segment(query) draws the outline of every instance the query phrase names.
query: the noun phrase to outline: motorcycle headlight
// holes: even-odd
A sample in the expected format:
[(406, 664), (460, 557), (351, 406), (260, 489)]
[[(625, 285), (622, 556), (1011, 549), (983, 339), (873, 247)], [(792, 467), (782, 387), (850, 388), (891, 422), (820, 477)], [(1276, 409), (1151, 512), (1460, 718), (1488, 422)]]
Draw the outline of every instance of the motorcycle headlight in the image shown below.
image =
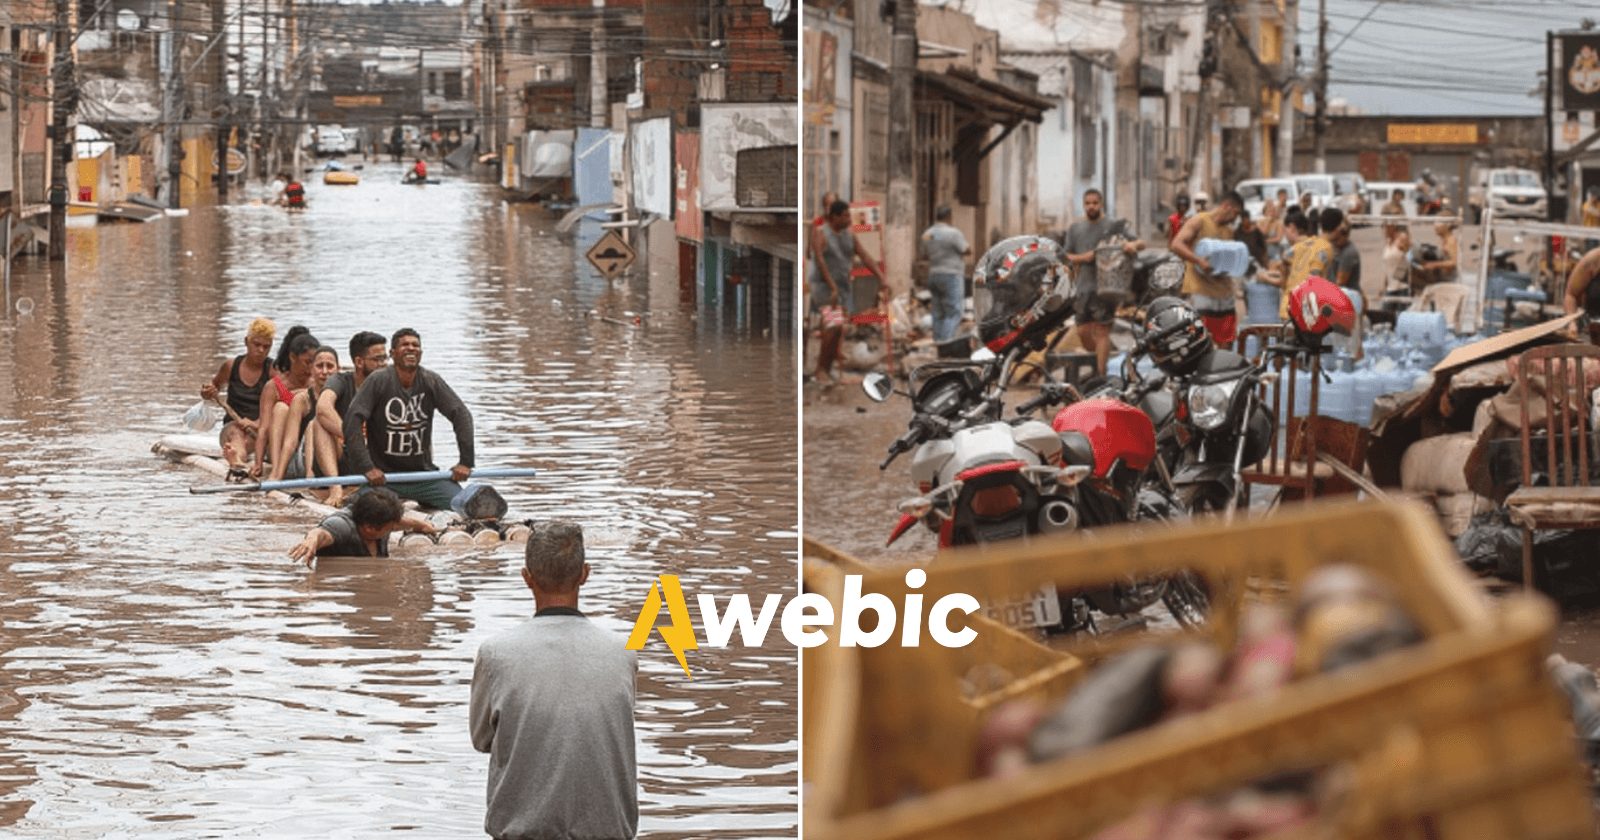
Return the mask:
[(1187, 402), (1191, 422), (1201, 431), (1211, 431), (1221, 426), (1226, 420), (1233, 395), (1241, 380), (1234, 380), (1227, 382), (1197, 386), (1189, 390)]

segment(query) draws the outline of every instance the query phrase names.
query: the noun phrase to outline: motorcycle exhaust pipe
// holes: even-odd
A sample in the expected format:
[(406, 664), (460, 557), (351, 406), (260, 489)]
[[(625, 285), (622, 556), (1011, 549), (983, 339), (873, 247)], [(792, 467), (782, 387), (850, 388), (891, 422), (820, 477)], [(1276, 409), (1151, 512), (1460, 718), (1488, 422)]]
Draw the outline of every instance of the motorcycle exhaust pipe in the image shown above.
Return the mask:
[(1038, 529), (1041, 534), (1052, 534), (1075, 530), (1078, 526), (1079, 517), (1075, 507), (1070, 503), (1058, 500), (1054, 500), (1043, 505), (1038, 514)]

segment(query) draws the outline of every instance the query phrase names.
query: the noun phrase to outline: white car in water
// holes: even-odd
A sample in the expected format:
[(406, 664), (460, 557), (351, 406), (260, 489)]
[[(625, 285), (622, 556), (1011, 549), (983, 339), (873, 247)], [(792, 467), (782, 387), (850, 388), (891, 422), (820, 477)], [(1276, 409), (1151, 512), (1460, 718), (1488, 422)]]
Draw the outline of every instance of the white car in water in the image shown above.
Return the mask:
[(350, 144), (343, 129), (337, 125), (323, 125), (316, 128), (315, 141), (315, 153), (320, 156), (328, 156), (341, 155), (351, 151)]

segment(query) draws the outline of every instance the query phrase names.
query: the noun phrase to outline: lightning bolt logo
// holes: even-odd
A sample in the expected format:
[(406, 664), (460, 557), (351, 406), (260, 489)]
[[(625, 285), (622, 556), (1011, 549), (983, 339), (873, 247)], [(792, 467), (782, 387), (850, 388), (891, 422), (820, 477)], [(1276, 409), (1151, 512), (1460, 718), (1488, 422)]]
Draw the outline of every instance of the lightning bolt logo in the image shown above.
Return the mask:
[[(653, 584), (626, 644), (627, 649), (640, 651), (647, 642), (652, 629), (658, 630), (660, 636), (675, 656), (686, 676), (692, 679), (692, 675), (688, 669), (684, 651), (698, 649), (698, 643), (688, 616), (688, 610), (677, 575), (662, 575)], [(656, 624), (664, 599), (667, 605), (670, 623), (657, 629)]]

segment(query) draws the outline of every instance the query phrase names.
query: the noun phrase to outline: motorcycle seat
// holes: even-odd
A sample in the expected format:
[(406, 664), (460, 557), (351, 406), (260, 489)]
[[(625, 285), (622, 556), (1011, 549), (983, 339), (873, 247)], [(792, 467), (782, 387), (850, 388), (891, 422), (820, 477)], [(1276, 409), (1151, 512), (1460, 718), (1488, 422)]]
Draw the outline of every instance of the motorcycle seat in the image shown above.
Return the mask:
[(1072, 466), (1086, 466), (1093, 467), (1095, 463), (1095, 457), (1092, 444), (1087, 436), (1078, 431), (1064, 431), (1059, 434), (1063, 447), (1062, 459), (1065, 465)]

